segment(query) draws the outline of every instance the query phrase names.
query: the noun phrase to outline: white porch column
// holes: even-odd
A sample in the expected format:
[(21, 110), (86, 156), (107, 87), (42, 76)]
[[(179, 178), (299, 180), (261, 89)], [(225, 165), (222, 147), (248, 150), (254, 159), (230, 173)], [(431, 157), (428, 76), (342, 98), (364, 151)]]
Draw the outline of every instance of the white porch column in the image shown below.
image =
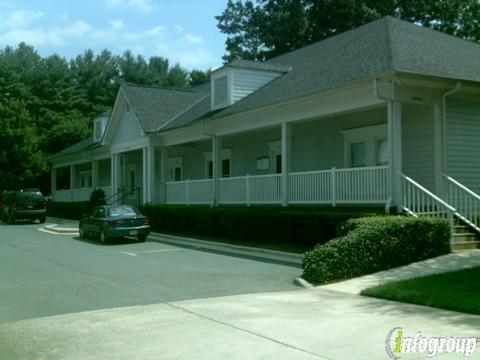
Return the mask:
[(70, 165), (70, 201), (73, 202), (74, 198), (73, 199), (73, 195), (75, 184), (75, 165)]
[[(119, 173), (119, 154), (112, 154), (111, 159), (111, 196), (115, 195), (118, 191), (119, 183), (119, 177), (118, 179)], [(114, 201), (117, 199), (111, 199)]]
[(168, 148), (166, 147), (161, 147), (160, 152), (160, 177), (161, 189), (160, 194), (158, 194), (159, 198), (159, 202), (166, 203), (166, 183), (168, 180), (168, 170), (169, 172), (168, 163)]
[(289, 190), (288, 181), (288, 176), (291, 170), (291, 124), (284, 122), (281, 128), (281, 135), (282, 169), (282, 206), (287, 206), (289, 199), (288, 188)]
[(221, 178), (222, 174), (222, 142), (221, 138), (217, 136), (212, 136), (212, 153), (213, 175), (213, 181), (214, 181), (213, 185), (214, 189), (213, 194), (213, 204), (218, 205), (220, 198), (220, 183), (219, 179)]
[(156, 192), (155, 165), (155, 154), (156, 148), (153, 146), (149, 146), (148, 149), (148, 165), (147, 163), (148, 171), (148, 193), (147, 202), (152, 203), (156, 202), (157, 198)]
[(444, 162), (444, 154), (443, 150), (445, 145), (443, 134), (442, 117), (442, 112), (440, 103), (433, 106), (434, 116), (434, 154), (435, 188), (435, 193), (441, 197), (445, 196), (444, 195), (442, 172), (444, 172), (443, 166)]
[(56, 200), (55, 198), (56, 194), (57, 182), (57, 169), (53, 167), (52, 166), (51, 173), (51, 195), (54, 201)]
[(401, 102), (393, 100), (388, 103), (388, 128), (389, 150), (390, 180), (390, 192), (392, 197), (393, 205), (397, 206), (397, 211), (401, 212), (401, 199), (402, 195), (400, 179), (398, 174), (402, 171), (402, 106)]
[(142, 147), (142, 169), (143, 173), (142, 180), (142, 203), (144, 204), (148, 202), (149, 196), (149, 184), (148, 179), (149, 181), (148, 164), (149, 163), (148, 158), (149, 153), (148, 151), (148, 147), (144, 147), (143, 149)]
[(92, 188), (94, 189), (98, 187), (98, 175), (99, 165), (98, 161), (94, 160), (93, 159), (91, 166), (92, 164)]

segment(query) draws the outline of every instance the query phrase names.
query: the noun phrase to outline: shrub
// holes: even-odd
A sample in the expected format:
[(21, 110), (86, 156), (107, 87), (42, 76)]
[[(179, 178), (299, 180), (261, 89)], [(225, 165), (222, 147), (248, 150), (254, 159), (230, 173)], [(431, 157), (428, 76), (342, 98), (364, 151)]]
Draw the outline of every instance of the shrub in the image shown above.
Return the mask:
[(228, 241), (246, 245), (271, 244), (288, 244), (289, 248), (302, 252), (308, 249), (312, 249), (316, 244), (322, 244), (335, 237), (339, 225), (349, 219), (365, 215), (365, 212), (355, 211), (330, 210), (310, 208), (249, 207), (204, 207), (196, 206), (147, 205), (140, 208), (144, 215), (148, 216), (153, 230), (160, 232), (222, 239)]
[(360, 276), (430, 258), (450, 253), (450, 229), (446, 221), (428, 218), (419, 218), (396, 216), (378, 217), (360, 218), (347, 221), (342, 227), (339, 233), (343, 236), (334, 239), (323, 245), (317, 245), (313, 250), (306, 253), (303, 262), (304, 271), (302, 276), (308, 281), (318, 284)]
[(88, 201), (84, 202), (60, 202), (49, 201), (47, 204), (47, 212), (48, 216), (77, 220), (81, 219), (84, 215), (89, 213), (89, 209), (90, 209)]
[(104, 191), (100, 188), (95, 188), (92, 192), (90, 196), (90, 209), (92, 209), (97, 206), (105, 205), (106, 203), (106, 196)]

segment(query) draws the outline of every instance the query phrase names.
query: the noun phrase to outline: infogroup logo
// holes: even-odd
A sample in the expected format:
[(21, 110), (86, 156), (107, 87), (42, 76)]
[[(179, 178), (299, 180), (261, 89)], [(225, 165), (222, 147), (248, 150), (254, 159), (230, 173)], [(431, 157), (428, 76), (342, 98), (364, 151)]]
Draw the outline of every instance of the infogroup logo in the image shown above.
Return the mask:
[(430, 358), (446, 353), (449, 354), (454, 353), (461, 354), (468, 359), (474, 352), (479, 339), (475, 337), (431, 337), (425, 336), (420, 332), (415, 333), (413, 337), (408, 337), (404, 336), (404, 330), (400, 327), (394, 327), (387, 335), (385, 342), (385, 346), (387, 354), (390, 358), (396, 360), (400, 359), (402, 354), (414, 353), (425, 354)]

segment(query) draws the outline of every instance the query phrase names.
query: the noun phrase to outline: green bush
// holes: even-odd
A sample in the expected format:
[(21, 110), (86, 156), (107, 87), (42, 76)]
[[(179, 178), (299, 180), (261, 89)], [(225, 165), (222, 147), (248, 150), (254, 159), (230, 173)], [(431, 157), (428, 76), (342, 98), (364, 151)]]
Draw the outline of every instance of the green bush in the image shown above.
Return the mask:
[(95, 188), (92, 192), (90, 196), (90, 208), (93, 208), (97, 206), (105, 205), (106, 203), (106, 196), (104, 190), (100, 188)]
[(347, 279), (376, 272), (422, 260), (450, 253), (450, 229), (446, 221), (428, 218), (419, 218), (395, 216), (360, 218), (347, 221), (338, 233), (343, 236), (334, 239), (323, 245), (319, 245), (305, 254), (303, 262), (304, 271), (302, 276), (308, 281), (318, 284)]
[(82, 202), (60, 202), (48, 201), (47, 204), (47, 215), (53, 217), (63, 218), (67, 219), (78, 220), (85, 216), (84, 215), (89, 213), (90, 206), (88, 201)]
[(273, 245), (287, 244), (286, 248), (302, 252), (312, 248), (317, 244), (322, 244), (335, 237), (340, 224), (351, 218), (365, 216), (365, 212), (355, 211), (330, 210), (310, 208), (249, 207), (215, 207), (155, 205), (147, 205), (140, 208), (141, 212), (149, 218), (153, 230), (159, 232), (221, 239), (239, 244), (250, 245)]

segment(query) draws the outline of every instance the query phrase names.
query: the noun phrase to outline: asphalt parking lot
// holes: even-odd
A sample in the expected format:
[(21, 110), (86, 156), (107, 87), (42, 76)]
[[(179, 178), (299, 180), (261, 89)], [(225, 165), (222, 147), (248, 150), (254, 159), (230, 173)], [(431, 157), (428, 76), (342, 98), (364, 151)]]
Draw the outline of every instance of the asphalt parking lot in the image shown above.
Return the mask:
[(40, 224), (20, 223), (16, 225), (0, 224), (0, 287), (2, 295), (0, 299), (0, 322), (4, 322), (38, 317), (125, 306), (139, 305), (249, 293), (291, 290), (300, 290), (292, 281), (302, 272), (298, 267), (178, 247), (149, 240), (144, 244), (128, 240), (105, 245), (73, 236), (48, 234), (38, 231)]

